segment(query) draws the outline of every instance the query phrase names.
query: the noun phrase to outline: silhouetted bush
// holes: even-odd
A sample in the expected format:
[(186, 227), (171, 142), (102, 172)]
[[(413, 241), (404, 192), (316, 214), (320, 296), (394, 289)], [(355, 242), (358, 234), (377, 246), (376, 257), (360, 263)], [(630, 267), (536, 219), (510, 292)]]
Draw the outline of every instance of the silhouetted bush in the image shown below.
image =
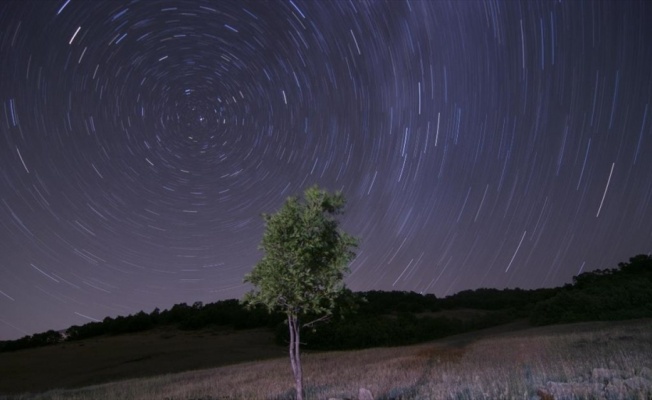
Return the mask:
[[(345, 320), (339, 320), (320, 326), (313, 330), (307, 328), (304, 332), (302, 341), (307, 349), (324, 350), (333, 350), (356, 349), (383, 346), (396, 346), (412, 344), (444, 337), (452, 334), (464, 332), (471, 328), (460, 320), (442, 317), (418, 317), (411, 313), (401, 313), (395, 316), (387, 315), (368, 315)], [(280, 325), (276, 332), (276, 339), (278, 344), (285, 345), (289, 339), (285, 327)]]

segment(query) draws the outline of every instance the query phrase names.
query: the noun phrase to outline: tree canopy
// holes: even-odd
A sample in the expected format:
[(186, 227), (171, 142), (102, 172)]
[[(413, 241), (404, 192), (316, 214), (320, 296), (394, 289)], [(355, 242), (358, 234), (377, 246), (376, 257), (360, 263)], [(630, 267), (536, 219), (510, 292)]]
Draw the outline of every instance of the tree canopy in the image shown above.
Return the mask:
[(304, 198), (290, 197), (276, 214), (263, 214), (266, 227), (260, 247), (265, 253), (262, 259), (245, 278), (245, 282), (253, 284), (255, 288), (245, 296), (245, 303), (265, 305), (270, 311), (278, 311), (294, 315), (319, 314), (328, 313), (332, 310), (335, 300), (344, 288), (343, 278), (348, 271), (348, 264), (356, 254), (351, 250), (358, 244), (356, 239), (338, 228), (338, 222), (334, 217), (342, 213), (345, 202), (343, 195), (338, 192), (331, 194), (314, 186), (305, 191)]

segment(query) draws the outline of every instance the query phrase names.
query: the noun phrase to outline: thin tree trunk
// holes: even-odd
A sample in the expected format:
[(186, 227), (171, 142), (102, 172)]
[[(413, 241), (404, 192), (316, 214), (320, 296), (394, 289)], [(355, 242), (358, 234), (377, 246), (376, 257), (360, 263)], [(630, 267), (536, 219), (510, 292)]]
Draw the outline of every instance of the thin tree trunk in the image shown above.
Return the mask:
[(290, 315), (288, 315), (288, 321), (287, 319), (290, 336), (289, 354), (293, 375), (294, 376), (296, 376), (296, 366), (294, 354), (295, 331), (293, 327), (293, 317)]
[(288, 324), (290, 332), (290, 345), (289, 347), (290, 359), (295, 381), (295, 385), (297, 394), (297, 400), (303, 400), (304, 392), (303, 394), (302, 375), (302, 371), (300, 357), (300, 334), (299, 330), (300, 328), (298, 318), (296, 315), (288, 315)]

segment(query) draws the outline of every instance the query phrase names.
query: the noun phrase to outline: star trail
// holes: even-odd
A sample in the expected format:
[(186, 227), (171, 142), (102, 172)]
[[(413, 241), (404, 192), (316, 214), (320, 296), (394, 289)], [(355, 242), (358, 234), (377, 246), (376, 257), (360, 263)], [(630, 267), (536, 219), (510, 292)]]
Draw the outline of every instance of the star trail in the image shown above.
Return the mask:
[(613, 267), (633, 255), (652, 252), (652, 3), (644, 1), (462, 1), (226, 0), (0, 1), (0, 340), (178, 304), (240, 297), (248, 288), (241, 281), (263, 254), (257, 249), (264, 229), (261, 214), (276, 211), (287, 197), (315, 184), (330, 190), (342, 190), (348, 201), (342, 227), (362, 240), (346, 283), (354, 290), (406, 290), (446, 296), (465, 289), (518, 287), (526, 289), (563, 285), (580, 272)]

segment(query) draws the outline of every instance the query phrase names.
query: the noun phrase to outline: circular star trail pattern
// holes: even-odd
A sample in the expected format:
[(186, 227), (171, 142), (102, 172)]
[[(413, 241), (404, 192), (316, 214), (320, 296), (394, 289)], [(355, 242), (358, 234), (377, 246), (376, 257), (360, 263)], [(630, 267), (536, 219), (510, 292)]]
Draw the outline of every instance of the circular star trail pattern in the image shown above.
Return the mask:
[(652, 240), (652, 3), (641, 1), (243, 1), (93, 1), (65, 0), (44, 2), (19, 0), (0, 3), (0, 338), (6, 339), (178, 303), (238, 298), (248, 289), (241, 281), (262, 255), (258, 249), (263, 230), (261, 213), (275, 212), (287, 197), (315, 184), (345, 193), (348, 203), (342, 227), (362, 240), (346, 283), (354, 290), (399, 290), (434, 293), (439, 297), (478, 287), (550, 287), (570, 282), (573, 275), (597, 268), (610, 268), (636, 254), (649, 253)]

